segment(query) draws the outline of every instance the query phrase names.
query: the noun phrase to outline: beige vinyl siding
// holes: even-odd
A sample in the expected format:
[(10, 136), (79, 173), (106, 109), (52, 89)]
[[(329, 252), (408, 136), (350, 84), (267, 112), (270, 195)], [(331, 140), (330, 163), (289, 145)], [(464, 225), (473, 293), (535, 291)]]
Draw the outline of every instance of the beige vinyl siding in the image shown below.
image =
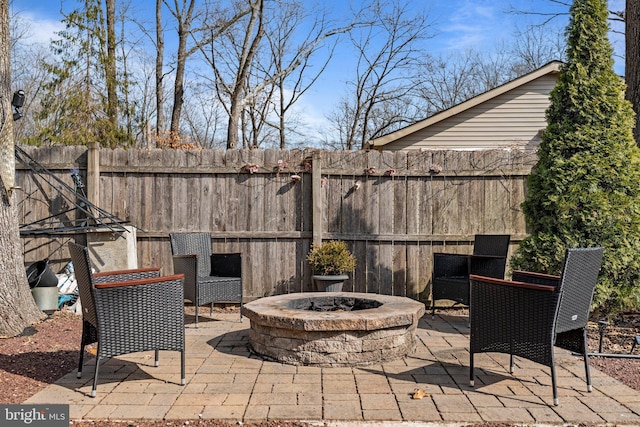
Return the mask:
[(549, 95), (556, 82), (556, 74), (547, 74), (459, 113), (384, 145), (384, 150), (423, 149), (429, 148), (448, 149), (486, 149), (514, 146), (536, 147), (540, 141), (540, 131), (546, 127), (545, 112), (550, 102)]

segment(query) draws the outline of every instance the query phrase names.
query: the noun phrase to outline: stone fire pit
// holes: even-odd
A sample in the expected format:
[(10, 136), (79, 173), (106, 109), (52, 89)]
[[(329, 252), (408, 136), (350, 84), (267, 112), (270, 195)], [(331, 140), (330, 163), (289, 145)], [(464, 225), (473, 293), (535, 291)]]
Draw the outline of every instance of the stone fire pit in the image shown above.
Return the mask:
[(415, 331), (419, 320), (424, 314), (424, 304), (408, 298), (374, 294), (338, 292), (298, 293), (263, 298), (243, 305), (242, 314), (250, 319), (251, 327), (249, 338), (253, 351), (270, 359), (294, 365), (339, 366), (360, 366), (394, 360), (403, 357), (415, 349)]

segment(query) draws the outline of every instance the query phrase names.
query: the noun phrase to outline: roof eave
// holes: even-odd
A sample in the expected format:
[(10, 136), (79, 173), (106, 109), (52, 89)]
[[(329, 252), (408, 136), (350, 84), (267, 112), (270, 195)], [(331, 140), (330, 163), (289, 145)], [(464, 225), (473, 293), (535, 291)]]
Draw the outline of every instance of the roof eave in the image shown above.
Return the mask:
[(367, 146), (373, 149), (382, 149), (381, 147), (401, 138), (414, 133), (478, 105), (543, 76), (548, 74), (559, 73), (562, 61), (552, 61), (537, 69), (527, 74), (474, 97), (468, 100), (435, 114), (428, 118), (383, 136), (368, 141)]

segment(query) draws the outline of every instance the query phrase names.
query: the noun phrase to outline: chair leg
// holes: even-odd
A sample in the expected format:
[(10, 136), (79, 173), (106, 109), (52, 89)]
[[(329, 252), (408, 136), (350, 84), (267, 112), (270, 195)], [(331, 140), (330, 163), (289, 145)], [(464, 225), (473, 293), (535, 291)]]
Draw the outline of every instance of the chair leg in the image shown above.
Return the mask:
[(100, 358), (98, 354), (99, 354), (99, 345), (98, 347), (98, 353), (96, 356), (95, 369), (93, 382), (91, 394), (91, 397), (96, 397), (97, 384), (99, 367)]
[(513, 374), (515, 370), (515, 363), (513, 354), (510, 354), (510, 365), (509, 370), (510, 374)]
[(159, 350), (157, 349), (155, 349), (155, 366), (158, 367), (159, 365)]
[(470, 386), (473, 387), (474, 387), (474, 353), (470, 353)]
[(86, 343), (88, 335), (88, 327), (87, 323), (83, 321), (82, 335), (81, 339), (81, 343), (79, 357), (78, 369), (77, 374), (77, 378), (81, 378), (83, 365), (84, 354)]
[(557, 388), (556, 375), (555, 364), (555, 360), (554, 356), (553, 349), (551, 349), (551, 378), (552, 382), (553, 398), (554, 405), (558, 407), (559, 403)]
[(196, 303), (195, 306), (195, 327), (198, 328), (198, 303)]
[(185, 369), (185, 353), (184, 349), (182, 350), (181, 351), (181, 385), (185, 385), (186, 384)]
[(435, 318), (435, 300), (432, 299), (431, 314), (432, 320), (436, 319)]
[(210, 307), (210, 317), (211, 317), (213, 313), (214, 304), (215, 303), (211, 302)]
[(586, 379), (588, 392), (592, 392), (592, 386), (590, 372), (589, 361), (588, 357), (587, 336), (586, 330), (587, 329), (583, 330), (583, 350), (585, 369)]
[(81, 378), (82, 374), (83, 359), (84, 351), (84, 347), (85, 346), (81, 345), (79, 360), (77, 374), (77, 378)]

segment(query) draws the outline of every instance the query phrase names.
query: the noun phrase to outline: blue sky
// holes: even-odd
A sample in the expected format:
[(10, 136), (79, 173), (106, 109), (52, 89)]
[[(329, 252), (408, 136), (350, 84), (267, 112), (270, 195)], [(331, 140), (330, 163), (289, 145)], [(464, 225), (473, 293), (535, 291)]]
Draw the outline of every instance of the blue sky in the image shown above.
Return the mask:
[[(435, 28), (439, 33), (434, 42), (435, 49), (445, 50), (471, 48), (489, 48), (498, 40), (508, 40), (516, 27), (524, 27), (530, 19), (540, 19), (505, 12), (510, 9), (531, 10), (542, 13), (561, 11), (567, 9), (548, 0), (424, 0), (413, 2), (426, 9)], [(77, 4), (77, 0), (12, 0), (12, 9), (32, 23), (31, 32), (33, 40), (46, 40), (53, 31), (61, 29), (60, 18), (60, 9), (70, 10)], [(150, 20), (154, 12), (155, 0), (135, 0), (133, 9), (141, 14), (146, 14)], [(347, 0), (325, 0), (324, 2), (337, 13), (344, 9)], [(624, 8), (624, 0), (609, 0), (609, 8), (620, 10)], [(367, 0), (358, 0), (364, 3)]]
[[(496, 45), (509, 42), (513, 37), (516, 29), (525, 29), (528, 23), (533, 20), (540, 21), (541, 17), (536, 17), (507, 13), (509, 9), (532, 10), (541, 13), (566, 11), (566, 7), (560, 6), (549, 0), (424, 0), (412, 2), (413, 7), (423, 8), (427, 11), (432, 28), (437, 34), (434, 38), (427, 40), (425, 48), (433, 55), (461, 54), (466, 49), (477, 51), (491, 51)], [(12, 0), (12, 10), (29, 24), (29, 41), (45, 43), (58, 31), (62, 29), (60, 9), (67, 11), (72, 10), (78, 0)], [(338, 102), (343, 91), (346, 77), (343, 70), (349, 54), (345, 52), (337, 52), (332, 63), (301, 104), (310, 120), (318, 120), (317, 126), (323, 125), (326, 115)], [(134, 0), (131, 6), (135, 12), (145, 16), (150, 28), (153, 26), (155, 0)], [(326, 0), (322, 2), (338, 14), (347, 7), (347, 0)], [(611, 40), (615, 50), (624, 53), (624, 46), (621, 38), (612, 34)], [(620, 10), (624, 9), (624, 0), (609, 0), (609, 9)], [(623, 74), (622, 59), (616, 58), (616, 72)], [(566, 18), (556, 24), (564, 28)], [(367, 0), (353, 0), (361, 3)], [(165, 18), (169, 15), (165, 11)]]

